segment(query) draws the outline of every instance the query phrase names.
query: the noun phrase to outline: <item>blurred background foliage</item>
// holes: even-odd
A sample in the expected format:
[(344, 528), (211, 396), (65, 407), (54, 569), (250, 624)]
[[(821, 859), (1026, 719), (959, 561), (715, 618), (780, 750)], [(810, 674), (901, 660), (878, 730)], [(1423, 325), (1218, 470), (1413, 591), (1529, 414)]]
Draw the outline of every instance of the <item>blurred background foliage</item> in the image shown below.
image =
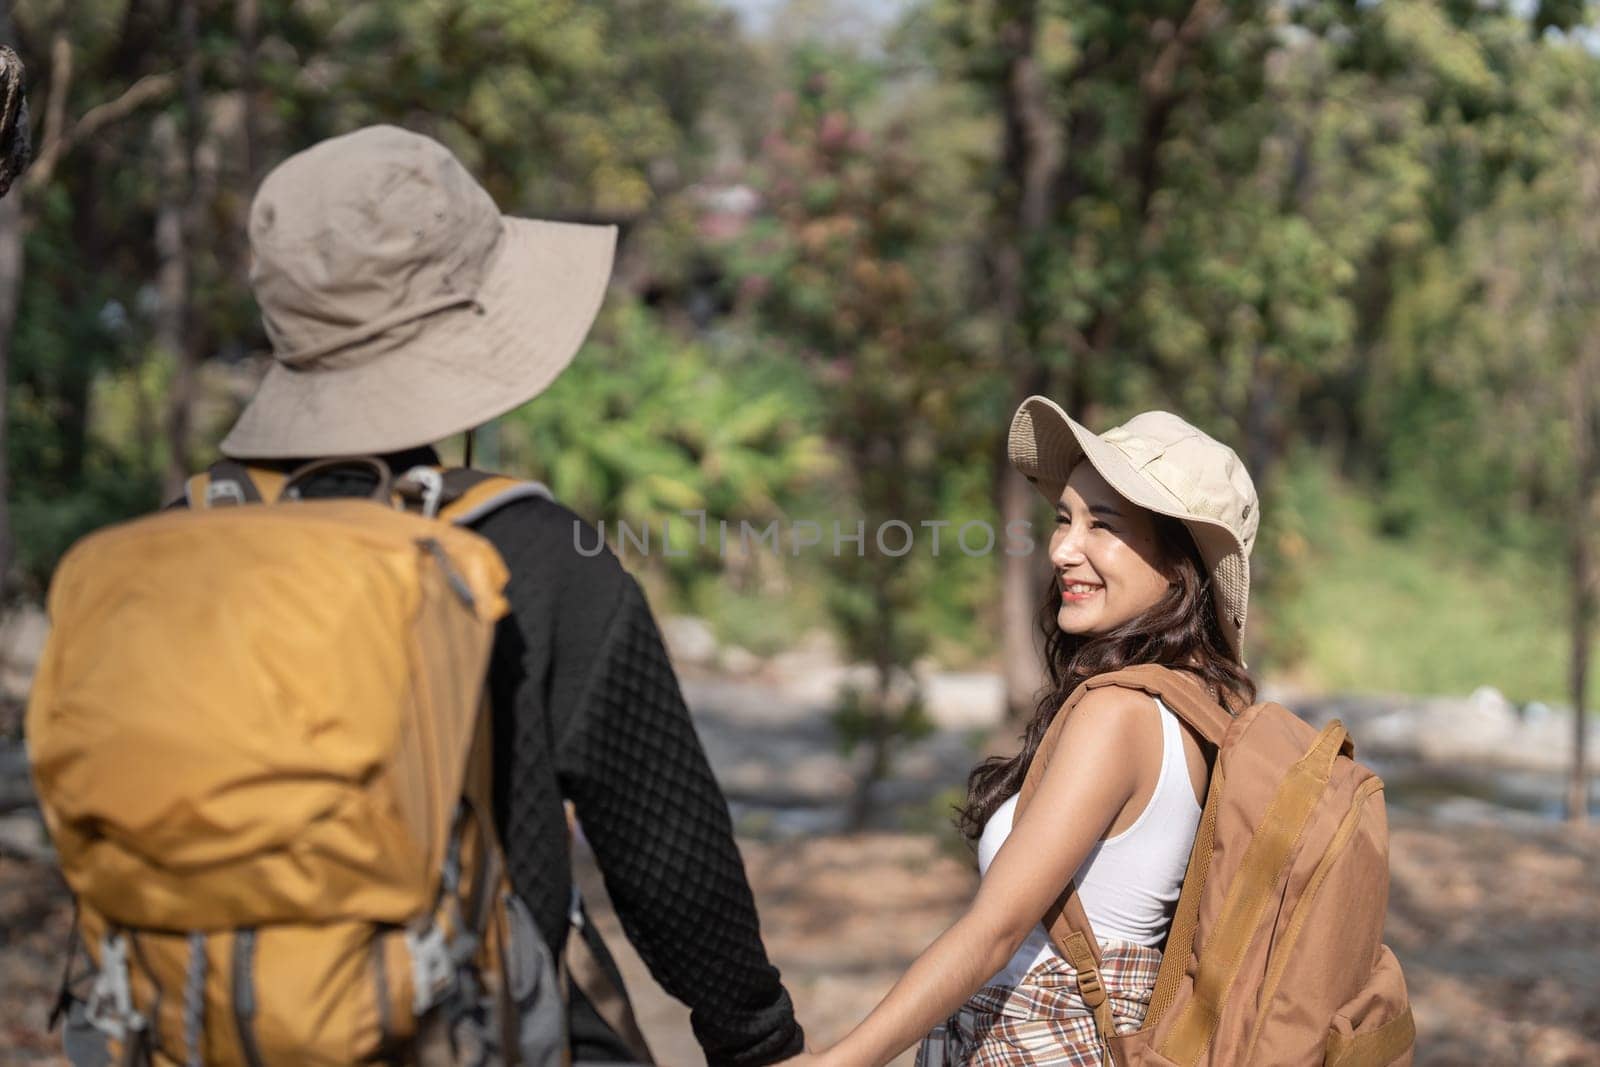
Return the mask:
[[(187, 471), (204, 464), (264, 365), (265, 342), (248, 292), (244, 221), (253, 187), (272, 163), (318, 139), (376, 120), (400, 123), (450, 144), (508, 212), (622, 226), (614, 290), (585, 351), (550, 392), (502, 421), (493, 440), (502, 467), (543, 479), (585, 518), (671, 532), (679, 555), (626, 556), (674, 610), (700, 613), (743, 646), (771, 652), (822, 626), (881, 680), (841, 715), (867, 741), (918, 730), (916, 689), (894, 684), (920, 658), (1007, 671), (1014, 703), (1028, 690), (1026, 634), (1046, 579), (1039, 560), (952, 550), (957, 526), (1045, 517), (1003, 465), (1004, 429), (1022, 395), (1045, 391), (1098, 429), (1146, 407), (1172, 408), (1238, 447), (1265, 496), (1252, 667), (1312, 685), (1441, 693), (1495, 684), (1515, 700), (1564, 699), (1587, 684), (1600, 340), (1600, 43), (1579, 0), (1240, 0), (923, 0), (730, 4), (699, 0), (15, 0), (0, 26), (28, 65), (37, 163), (0, 206), (0, 348), (5, 366), (0, 569), (7, 597), (38, 601), (60, 552), (86, 530), (155, 507)], [(719, 520), (784, 527), (783, 551), (716, 552)], [(915, 550), (898, 556), (872, 536), (891, 517), (917, 528)], [(789, 522), (820, 521), (821, 549), (789, 552)], [(867, 538), (831, 552), (833, 520)], [(950, 520), (936, 558), (921, 520)], [(687, 511), (704, 511), (713, 535), (702, 543)]]

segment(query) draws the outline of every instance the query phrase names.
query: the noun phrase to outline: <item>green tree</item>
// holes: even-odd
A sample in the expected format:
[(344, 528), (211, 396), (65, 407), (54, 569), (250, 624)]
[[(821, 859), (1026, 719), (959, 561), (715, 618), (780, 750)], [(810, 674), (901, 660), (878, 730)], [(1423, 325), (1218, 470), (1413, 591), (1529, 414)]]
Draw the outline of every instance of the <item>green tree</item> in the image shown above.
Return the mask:
[(1600, 515), (1600, 235), (1600, 71), (1591, 57), (1573, 50), (1550, 56), (1533, 84), (1548, 106), (1541, 111), (1549, 158), (1528, 180), (1506, 181), (1491, 209), (1469, 223), (1463, 249), (1470, 254), (1473, 303), (1463, 316), (1455, 338), (1474, 388), (1462, 391), (1479, 427), (1493, 427), (1471, 451), (1481, 460), (1512, 472), (1529, 484), (1530, 501), (1564, 528), (1571, 620), (1569, 686), (1576, 728), (1568, 810), (1573, 822), (1587, 819), (1588, 779), (1585, 756), (1590, 667), (1597, 593), (1595, 524)]
[[(265, 342), (248, 290), (244, 221), (254, 185), (270, 161), (365, 122), (393, 121), (436, 135), (458, 151), (508, 211), (545, 217), (618, 221), (630, 227), (630, 238), (649, 238), (713, 146), (705, 114), (724, 87), (738, 82), (742, 53), (731, 15), (705, 0), (598, 5), (538, 0), (307, 5), (285, 0), (238, 0), (234, 3), (24, 0), (7, 8), (20, 52), (32, 72), (37, 160), (26, 189), (4, 202), (22, 221), (0, 226), (0, 242), (24, 246), (23, 268), (7, 274), (18, 310), (14, 328), (0, 316), (0, 349), (10, 386), (4, 441), (14, 479), (7, 494), (29, 585), (37, 592), (64, 546), (93, 526), (149, 508), (188, 467), (204, 463), (260, 368)], [(618, 274), (628, 280), (644, 272), (628, 263), (628, 249), (660, 245), (647, 239), (626, 241)]]
[(323, 121), (338, 129), (375, 121), (393, 121), (436, 136), (456, 151), (507, 211), (532, 211), (554, 219), (635, 221), (696, 176), (695, 159), (707, 147), (704, 114), (724, 82), (736, 82), (744, 54), (732, 13), (705, 0), (627, 0), (599, 5), (572, 0), (426, 0), (376, 0), (352, 8), (328, 7), (313, 24), (321, 48), (337, 66), (337, 100)]
[[(1179, 373), (1163, 365), (1151, 345), (1157, 329), (1171, 324), (1146, 322), (1166, 288), (1199, 281), (1194, 235), (1172, 220), (1192, 199), (1217, 210), (1200, 179), (1210, 172), (1233, 180), (1250, 171), (1265, 128), (1236, 120), (1261, 107), (1263, 67), (1274, 37), (1269, 5), (1189, 0), (1131, 5), (987, 0), (981, 3), (935, 3), (929, 8), (934, 52), (942, 70), (979, 89), (1002, 120), (989, 212), (993, 225), (983, 258), (993, 265), (988, 293), (1000, 326), (999, 361), (1011, 406), (1030, 393), (1046, 392), (1091, 421), (1106, 410), (1121, 410), (1157, 391), (1140, 387), (1161, 372), (1182, 374), (1202, 392), (1215, 392), (1218, 370), (1213, 356), (1184, 341), (1168, 346), (1189, 356)], [(1015, 713), (1030, 709), (1040, 677), (1030, 626), (1036, 599), (1046, 581), (1039, 558), (1007, 557), (1000, 576), (1008, 699)], [(1007, 468), (995, 466), (994, 496), (1004, 523), (1026, 520), (1036, 507), (1030, 489)]]
[[(112, 515), (127, 509), (133, 499), (155, 497), (150, 467), (106, 454), (90, 430), (90, 396), (96, 377), (119, 366), (116, 340), (150, 258), (148, 215), (142, 213), (142, 182), (117, 163), (139, 154), (142, 127), (153, 109), (171, 100), (178, 80), (152, 45), (160, 34), (159, 15), (135, 4), (29, 2), (7, 9), (7, 28), (31, 73), (36, 163), (6, 201), (0, 232), (4, 258), (17, 264), (0, 279), (0, 362), (7, 384), (0, 486), (6, 496), (0, 532), (0, 585), (11, 577), (13, 529), (19, 561), (37, 584), (67, 540), (107, 516), (97, 501), (113, 500)], [(123, 244), (116, 237), (143, 237)]]
[(907, 116), (885, 115), (878, 126), (863, 121), (877, 76), (865, 61), (814, 46), (797, 57), (796, 88), (783, 95), (760, 160), (767, 214), (745, 244), (742, 282), (760, 326), (809, 370), (819, 395), (824, 433), (843, 464), (833, 514), (861, 516), (820, 533), (819, 551), (833, 550), (824, 571), (830, 612), (850, 658), (872, 664), (875, 682), (869, 691), (844, 693), (836, 721), (848, 742), (866, 742), (869, 758), (849, 815), (851, 826), (864, 825), (871, 786), (888, 772), (896, 741), (926, 727), (912, 664), (928, 645), (918, 612), (926, 571), (907, 558), (923, 518), (937, 515), (942, 484), (962, 462), (941, 445), (941, 430), (960, 421), (967, 383), (961, 346), (960, 293), (968, 278), (951, 246), (950, 205), (938, 201), (939, 185), (928, 181)]

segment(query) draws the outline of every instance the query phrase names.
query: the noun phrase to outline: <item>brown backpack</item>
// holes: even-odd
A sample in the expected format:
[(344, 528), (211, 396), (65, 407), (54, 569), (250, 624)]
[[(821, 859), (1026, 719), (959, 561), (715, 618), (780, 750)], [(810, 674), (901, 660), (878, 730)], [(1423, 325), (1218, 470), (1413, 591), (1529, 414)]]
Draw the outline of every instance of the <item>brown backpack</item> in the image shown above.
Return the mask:
[(1277, 703), (1257, 703), (1233, 716), (1215, 703), (1192, 677), (1165, 667), (1142, 666), (1091, 678), (1074, 691), (1042, 740), (1020, 794), (1019, 811), (1036, 790), (1070, 711), (1090, 690), (1118, 685), (1157, 697), (1217, 749), (1210, 786), (1148, 1013), (1140, 1030), (1117, 1034), (1099, 972), (1100, 949), (1071, 882), (1043, 919), (1054, 943), (1076, 972), (1079, 994), (1094, 1014), (1106, 1063), (1121, 1067), (1265, 1067), (1410, 1065), (1415, 1033), (1403, 977), (1395, 955), (1381, 941), (1388, 890), (1387, 829), (1381, 779), (1352, 759), (1353, 745), (1337, 719), (1319, 732)]

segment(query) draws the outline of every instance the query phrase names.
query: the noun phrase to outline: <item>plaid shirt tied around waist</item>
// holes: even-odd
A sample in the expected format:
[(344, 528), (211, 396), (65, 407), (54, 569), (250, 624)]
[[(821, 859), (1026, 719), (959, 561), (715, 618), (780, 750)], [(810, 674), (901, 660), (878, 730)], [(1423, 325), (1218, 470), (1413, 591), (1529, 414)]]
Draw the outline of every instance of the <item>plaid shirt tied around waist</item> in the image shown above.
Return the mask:
[[(1078, 994), (1076, 975), (1066, 960), (1054, 954), (1030, 970), (1015, 987), (985, 986), (944, 1023), (931, 1030), (919, 1049), (915, 1067), (1102, 1067), (1102, 1051), (1091, 1012)], [(1117, 940), (1100, 941), (1102, 956), (1101, 974), (1119, 1033), (1137, 1029), (1145, 1019), (1163, 955), (1159, 949)]]

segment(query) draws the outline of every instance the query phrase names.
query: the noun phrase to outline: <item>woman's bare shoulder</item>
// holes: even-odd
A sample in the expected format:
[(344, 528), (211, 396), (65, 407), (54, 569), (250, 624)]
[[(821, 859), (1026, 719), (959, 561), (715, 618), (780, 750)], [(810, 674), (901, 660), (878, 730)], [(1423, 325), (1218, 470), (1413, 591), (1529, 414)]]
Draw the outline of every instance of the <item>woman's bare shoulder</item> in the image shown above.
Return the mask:
[(1159, 759), (1162, 743), (1161, 725), (1154, 700), (1146, 693), (1121, 687), (1110, 686), (1089, 691), (1070, 712), (1061, 734), (1059, 755), (1069, 764), (1076, 764), (1085, 759), (1098, 763), (1111, 759), (1122, 765), (1130, 780), (1137, 777), (1144, 755), (1152, 754)]
[(1102, 730), (1130, 729), (1135, 724), (1151, 719), (1155, 705), (1153, 699), (1144, 692), (1120, 686), (1107, 686), (1091, 690), (1084, 695), (1070, 713), (1065, 729)]

